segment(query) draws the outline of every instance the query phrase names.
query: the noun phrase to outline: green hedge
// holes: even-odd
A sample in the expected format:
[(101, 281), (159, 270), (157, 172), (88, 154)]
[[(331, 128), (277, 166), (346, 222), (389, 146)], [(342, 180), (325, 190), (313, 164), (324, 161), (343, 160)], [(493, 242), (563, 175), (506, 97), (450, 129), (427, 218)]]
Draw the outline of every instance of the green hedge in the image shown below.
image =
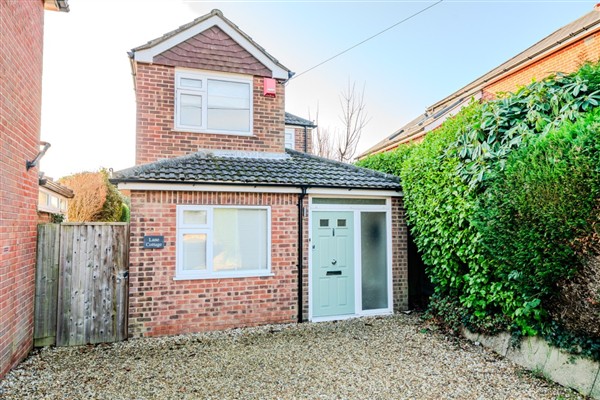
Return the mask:
[(506, 94), (500, 99), (483, 103), (474, 102), (427, 136), (423, 142), (391, 153), (373, 156), (361, 161), (359, 165), (398, 175), (401, 179), (410, 230), (427, 266), (427, 272), (436, 288), (430, 306), (430, 314), (452, 326), (464, 325), (486, 332), (505, 329), (524, 335), (543, 334), (562, 346), (599, 358), (600, 338), (583, 338), (561, 331), (560, 316), (550, 316), (548, 304), (559, 291), (557, 285), (581, 269), (582, 261), (577, 245), (580, 238), (593, 237), (593, 230), (598, 228), (600, 189), (600, 112), (594, 111), (600, 97), (600, 66), (587, 64), (574, 74), (556, 76), (526, 86), (514, 94)]

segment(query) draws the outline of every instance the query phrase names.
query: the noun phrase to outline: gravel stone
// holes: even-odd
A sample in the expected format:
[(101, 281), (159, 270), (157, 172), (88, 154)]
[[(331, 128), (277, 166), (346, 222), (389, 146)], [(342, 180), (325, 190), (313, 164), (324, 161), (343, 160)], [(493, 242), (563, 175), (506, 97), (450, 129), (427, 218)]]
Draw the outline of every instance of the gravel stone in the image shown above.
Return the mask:
[(401, 314), (387, 317), (359, 318), (337, 322), (276, 325), (168, 337), (135, 339), (120, 343), (35, 350), (22, 364), (7, 374), (0, 384), (0, 399), (288, 399), (580, 399), (585, 398), (570, 390), (538, 377), (481, 346), (476, 346), (465, 340), (445, 336), (421, 321), (418, 315)]

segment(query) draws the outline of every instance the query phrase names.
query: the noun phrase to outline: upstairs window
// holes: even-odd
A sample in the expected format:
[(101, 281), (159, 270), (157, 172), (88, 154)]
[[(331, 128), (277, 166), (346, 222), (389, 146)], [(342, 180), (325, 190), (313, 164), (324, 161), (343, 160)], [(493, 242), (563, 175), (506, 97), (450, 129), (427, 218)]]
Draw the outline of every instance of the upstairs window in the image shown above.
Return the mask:
[(252, 134), (252, 78), (236, 77), (225, 75), (209, 75), (186, 71), (177, 71), (176, 76), (175, 124), (175, 129), (196, 132), (217, 133), (247, 135)]

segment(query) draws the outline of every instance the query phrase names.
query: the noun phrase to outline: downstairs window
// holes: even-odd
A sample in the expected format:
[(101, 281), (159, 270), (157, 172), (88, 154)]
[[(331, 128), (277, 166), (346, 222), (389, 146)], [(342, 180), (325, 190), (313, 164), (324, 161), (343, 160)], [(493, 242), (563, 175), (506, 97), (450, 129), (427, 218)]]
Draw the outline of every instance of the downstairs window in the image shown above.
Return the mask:
[(270, 274), (270, 209), (266, 207), (189, 206), (177, 206), (177, 246), (176, 279), (216, 278), (225, 277), (258, 276)]

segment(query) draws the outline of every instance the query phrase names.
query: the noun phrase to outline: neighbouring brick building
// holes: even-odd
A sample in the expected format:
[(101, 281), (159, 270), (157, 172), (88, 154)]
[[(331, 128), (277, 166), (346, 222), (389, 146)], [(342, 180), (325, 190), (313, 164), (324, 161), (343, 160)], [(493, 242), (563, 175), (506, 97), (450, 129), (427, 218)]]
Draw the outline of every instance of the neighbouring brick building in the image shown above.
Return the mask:
[(424, 113), (366, 151), (358, 157), (360, 159), (372, 154), (394, 150), (400, 145), (411, 142), (418, 142), (429, 132), (437, 128), (449, 117), (455, 114), (472, 99), (494, 98), (496, 93), (512, 91), (535, 80), (540, 80), (557, 72), (568, 73), (576, 71), (583, 63), (600, 61), (600, 5), (596, 5), (592, 11), (561, 28), (509, 60), (452, 94), (429, 107)]
[(344, 318), (359, 315), (388, 314), (407, 307), (406, 228), (398, 178), (310, 155), (313, 123), (285, 112), (285, 82), (290, 76), (290, 71), (215, 9), (208, 14), (131, 51), (137, 103), (136, 166), (114, 173), (112, 181), (131, 194), (131, 220), (129, 336), (152, 336), (273, 323)]
[(26, 356), (32, 346), (35, 262), (38, 191), (38, 167), (27, 169), (26, 162), (34, 159), (40, 150), (40, 128), (44, 9), (68, 11), (67, 0), (26, 0), (22, 1), (0, 0), (0, 223), (0, 378), (10, 369)]

